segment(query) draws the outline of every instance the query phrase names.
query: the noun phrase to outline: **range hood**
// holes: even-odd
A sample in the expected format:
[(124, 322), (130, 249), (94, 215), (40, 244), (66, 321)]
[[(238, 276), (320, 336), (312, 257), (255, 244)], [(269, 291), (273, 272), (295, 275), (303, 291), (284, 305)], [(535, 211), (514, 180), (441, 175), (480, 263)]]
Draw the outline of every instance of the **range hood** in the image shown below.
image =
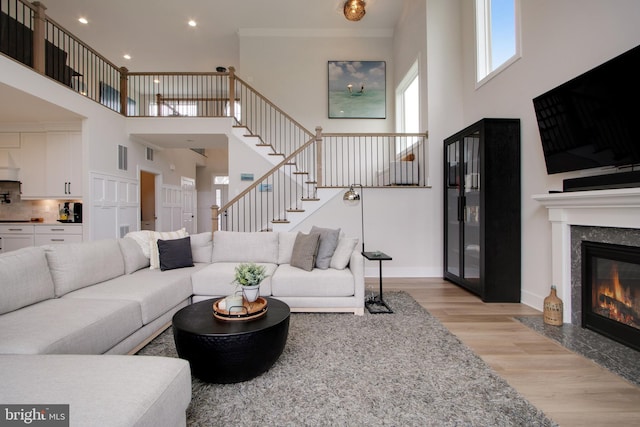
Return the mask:
[(5, 181), (18, 181), (18, 176), (19, 168), (17, 168), (15, 163), (11, 155), (8, 151), (0, 150), (0, 182)]

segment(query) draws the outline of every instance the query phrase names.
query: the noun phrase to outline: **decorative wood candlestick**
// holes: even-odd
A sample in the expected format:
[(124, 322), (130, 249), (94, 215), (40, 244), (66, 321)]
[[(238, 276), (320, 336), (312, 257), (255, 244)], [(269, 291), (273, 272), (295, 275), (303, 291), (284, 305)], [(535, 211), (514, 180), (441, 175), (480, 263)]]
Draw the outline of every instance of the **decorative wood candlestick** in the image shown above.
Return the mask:
[(563, 322), (563, 303), (561, 299), (557, 296), (556, 289), (555, 285), (552, 285), (550, 295), (545, 298), (544, 301), (543, 317), (544, 323), (551, 325), (558, 326), (562, 326)]

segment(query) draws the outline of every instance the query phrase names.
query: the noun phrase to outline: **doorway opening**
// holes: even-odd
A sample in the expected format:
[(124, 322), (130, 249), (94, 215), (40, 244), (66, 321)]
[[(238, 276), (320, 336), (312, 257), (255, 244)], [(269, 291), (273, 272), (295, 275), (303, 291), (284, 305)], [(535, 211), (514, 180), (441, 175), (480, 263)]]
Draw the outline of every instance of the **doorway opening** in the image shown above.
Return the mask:
[(140, 170), (140, 229), (155, 231), (157, 226), (156, 203), (156, 179), (158, 175), (153, 173)]

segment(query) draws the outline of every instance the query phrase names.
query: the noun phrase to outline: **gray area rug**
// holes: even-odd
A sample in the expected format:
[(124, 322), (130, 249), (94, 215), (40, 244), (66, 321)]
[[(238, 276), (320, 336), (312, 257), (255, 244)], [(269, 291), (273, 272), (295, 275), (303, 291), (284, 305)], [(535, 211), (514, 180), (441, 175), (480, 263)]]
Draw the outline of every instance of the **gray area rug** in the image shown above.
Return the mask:
[[(291, 315), (289, 336), (283, 355), (269, 371), (254, 379), (243, 383), (221, 385), (204, 383), (194, 378), (191, 404), (187, 414), (187, 425), (192, 426), (329, 426), (550, 426), (557, 425), (522, 397), (413, 299), (405, 292), (387, 292), (384, 298), (396, 313), (392, 314), (368, 314), (363, 315), (320, 313), (295, 313)], [(177, 357), (170, 328), (137, 354)]]

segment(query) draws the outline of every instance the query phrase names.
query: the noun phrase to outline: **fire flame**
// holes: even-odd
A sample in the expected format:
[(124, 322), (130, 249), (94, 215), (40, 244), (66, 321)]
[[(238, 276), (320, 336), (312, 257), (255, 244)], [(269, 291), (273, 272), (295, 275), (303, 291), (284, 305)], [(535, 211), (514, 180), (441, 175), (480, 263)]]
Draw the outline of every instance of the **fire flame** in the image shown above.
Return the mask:
[(617, 263), (613, 263), (611, 269), (610, 280), (600, 281), (596, 284), (593, 302), (595, 311), (601, 314), (606, 313), (606, 317), (627, 324), (633, 324), (635, 321), (634, 316), (630, 314), (633, 308), (633, 303), (630, 289), (624, 286), (620, 281)]

